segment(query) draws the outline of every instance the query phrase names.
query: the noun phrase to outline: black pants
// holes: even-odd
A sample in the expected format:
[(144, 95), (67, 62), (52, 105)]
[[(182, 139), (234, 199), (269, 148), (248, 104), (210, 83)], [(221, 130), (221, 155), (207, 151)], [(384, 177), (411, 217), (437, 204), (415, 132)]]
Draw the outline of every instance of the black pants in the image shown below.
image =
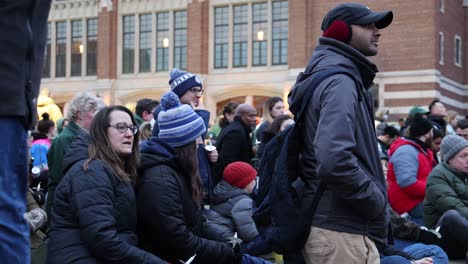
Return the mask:
[(449, 210), (443, 214), (438, 223), (437, 226), (441, 226), (439, 231), (442, 236), (442, 247), (447, 254), (451, 258), (465, 258), (468, 251), (468, 220), (456, 210)]

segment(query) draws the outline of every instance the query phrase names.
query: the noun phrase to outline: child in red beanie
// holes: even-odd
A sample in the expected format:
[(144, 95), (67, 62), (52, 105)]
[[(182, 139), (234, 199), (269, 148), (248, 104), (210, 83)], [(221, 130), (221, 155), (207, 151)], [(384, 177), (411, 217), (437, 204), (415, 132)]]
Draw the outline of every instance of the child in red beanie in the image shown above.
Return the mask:
[(244, 162), (233, 162), (226, 167), (223, 172), (223, 180), (216, 185), (213, 192), (211, 209), (206, 212), (211, 228), (216, 228), (218, 232), (223, 234), (223, 237), (233, 237), (237, 231), (238, 236), (244, 243), (253, 240), (259, 234), (255, 224), (252, 218), (252, 200), (249, 195), (251, 194), (255, 186), (257, 173), (255, 169), (249, 164)]

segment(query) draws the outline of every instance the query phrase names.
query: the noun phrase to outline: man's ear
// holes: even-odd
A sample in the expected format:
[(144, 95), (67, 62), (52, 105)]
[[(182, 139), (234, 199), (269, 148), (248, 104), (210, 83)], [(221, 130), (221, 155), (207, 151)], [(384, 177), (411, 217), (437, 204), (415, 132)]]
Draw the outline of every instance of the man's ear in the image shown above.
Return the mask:
[(323, 37), (332, 38), (338, 40), (342, 42), (347, 43), (351, 40), (352, 33), (351, 26), (349, 25), (345, 22), (341, 20), (336, 20), (338, 21), (335, 21), (324, 31), (322, 35)]

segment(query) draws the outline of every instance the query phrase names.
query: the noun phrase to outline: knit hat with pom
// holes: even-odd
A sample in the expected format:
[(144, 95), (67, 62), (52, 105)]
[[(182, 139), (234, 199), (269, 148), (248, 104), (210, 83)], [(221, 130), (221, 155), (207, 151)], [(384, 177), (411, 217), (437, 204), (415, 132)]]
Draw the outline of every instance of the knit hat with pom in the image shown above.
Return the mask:
[(188, 72), (185, 72), (177, 68), (174, 68), (170, 73), (170, 77), (169, 84), (171, 85), (171, 89), (179, 98), (182, 97), (185, 92), (189, 89), (197, 86), (201, 88), (202, 88), (202, 83), (198, 76)]
[(257, 174), (256, 170), (249, 164), (245, 162), (238, 161), (229, 164), (224, 170), (223, 175), (223, 179), (228, 183), (233, 186), (243, 189), (251, 182), (256, 178)]
[(163, 95), (160, 102), (161, 110), (157, 119), (159, 127), (159, 138), (168, 144), (173, 147), (178, 147), (186, 145), (194, 141), (204, 133), (206, 129), (202, 118), (196, 114), (194, 110), (188, 104), (180, 104), (179, 97), (174, 92), (170, 91)]

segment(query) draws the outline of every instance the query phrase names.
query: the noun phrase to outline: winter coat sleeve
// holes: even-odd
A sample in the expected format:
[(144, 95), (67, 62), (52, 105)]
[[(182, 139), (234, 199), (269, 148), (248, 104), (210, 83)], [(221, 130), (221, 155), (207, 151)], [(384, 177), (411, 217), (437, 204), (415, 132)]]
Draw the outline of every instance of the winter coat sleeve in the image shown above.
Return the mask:
[(259, 233), (257, 229), (254, 221), (252, 217), (253, 212), (252, 203), (252, 199), (248, 198), (245, 198), (238, 201), (233, 207), (231, 211), (232, 216), (235, 223), (239, 238), (246, 242), (253, 240)]
[(402, 190), (404, 192), (408, 195), (414, 197), (424, 198), (426, 189), (426, 183), (421, 179), (417, 179), (419, 161), (418, 160), (419, 151), (414, 147), (410, 145), (403, 145), (396, 150), (391, 157), (390, 162), (392, 161), (397, 183)]
[(115, 227), (116, 223), (114, 216), (114, 209), (115, 195), (113, 185), (109, 177), (114, 177), (111, 173), (104, 165), (97, 162), (92, 162), (93, 169), (89, 168), (87, 172), (81, 175), (76, 174), (72, 181), (71, 192), (71, 205), (76, 212), (79, 220), (80, 232), (81, 238), (93, 255), (98, 256), (106, 262), (119, 263), (166, 263), (158, 258), (130, 244), (126, 241), (120, 238)]
[[(356, 121), (357, 114), (359, 108), (363, 107), (358, 99), (357, 89), (342, 89), (342, 87), (356, 87), (355, 83), (349, 76), (340, 74), (327, 79), (320, 84), (318, 88), (323, 91), (320, 95), (320, 117), (318, 121), (315, 138), (307, 140), (314, 142), (313, 147), (318, 163), (317, 172), (317, 176), (324, 181), (327, 187), (331, 189), (363, 216), (368, 219), (373, 219), (380, 215), (386, 207), (386, 200), (385, 195), (375, 182), (372, 175), (362, 169), (354, 152), (356, 144), (355, 131), (360, 128)], [(307, 114), (304, 122), (313, 123), (312, 116)], [(306, 135), (312, 137), (311, 132)], [(309, 107), (313, 107), (311, 103)]]
[[(449, 179), (442, 172), (438, 170), (434, 170), (428, 178), (426, 193), (427, 197), (425, 198), (432, 203), (437, 211), (442, 215), (448, 210), (453, 209), (457, 211), (467, 219), (468, 219), (468, 207), (465, 202), (467, 201), (462, 200), (452, 188), (449, 183)], [(460, 184), (463, 185), (463, 184), (460, 179)]]
[[(154, 169), (149, 172), (152, 175), (158, 175), (157, 180), (148, 181), (140, 185), (138, 192), (139, 213), (139, 219), (145, 227), (145, 232), (156, 234), (165, 239), (166, 247), (172, 249), (172, 253), (178, 254), (170, 257), (177, 259), (187, 260), (196, 253), (197, 255), (196, 259), (197, 263), (231, 263), (234, 257), (233, 252), (228, 244), (203, 238), (194, 234), (187, 225), (185, 220), (182, 197), (183, 187), (179, 185), (172, 170), (164, 166), (159, 166), (158, 169)], [(200, 209), (198, 213), (202, 213)], [(197, 229), (197, 226), (192, 229)]]

